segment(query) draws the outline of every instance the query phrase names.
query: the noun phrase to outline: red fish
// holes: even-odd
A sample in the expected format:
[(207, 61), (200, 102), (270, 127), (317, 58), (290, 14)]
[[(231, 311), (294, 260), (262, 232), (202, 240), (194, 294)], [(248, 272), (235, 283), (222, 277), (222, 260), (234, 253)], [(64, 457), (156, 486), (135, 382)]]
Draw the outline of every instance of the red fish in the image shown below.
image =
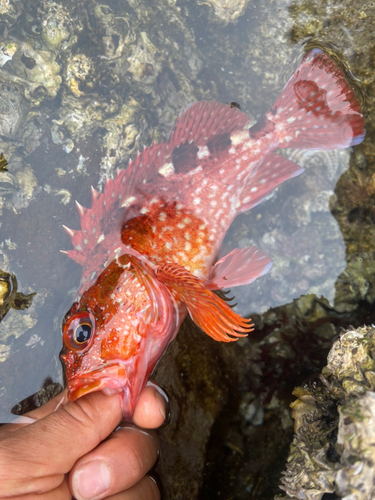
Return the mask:
[(63, 320), (63, 358), (70, 401), (97, 390), (122, 394), (124, 419), (131, 418), (136, 401), (152, 370), (188, 313), (196, 324), (215, 340), (229, 342), (247, 334), (252, 328), (250, 320), (241, 318), (211, 290), (248, 284), (271, 268), (271, 259), (255, 247), (234, 250), (215, 264), (222, 241), (233, 219), (256, 205), (282, 182), (301, 173), (302, 169), (273, 151), (279, 147), (318, 149), (346, 148), (360, 143), (364, 137), (364, 120), (358, 103), (342, 72), (326, 54), (316, 49), (307, 54), (273, 106), (257, 124), (248, 128), (249, 117), (236, 108), (216, 102), (197, 102), (181, 113), (167, 142), (144, 149), (126, 169), (118, 171), (115, 180), (107, 180), (103, 194), (92, 189), (92, 205), (89, 210), (77, 204), (82, 228), (77, 231), (66, 228), (75, 248), (65, 253), (84, 268), (76, 301)]

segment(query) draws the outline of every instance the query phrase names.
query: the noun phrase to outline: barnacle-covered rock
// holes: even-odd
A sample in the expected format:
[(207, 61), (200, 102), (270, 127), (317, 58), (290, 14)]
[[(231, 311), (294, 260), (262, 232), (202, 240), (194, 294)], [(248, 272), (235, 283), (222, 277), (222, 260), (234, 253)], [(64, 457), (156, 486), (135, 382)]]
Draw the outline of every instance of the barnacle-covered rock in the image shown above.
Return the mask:
[(122, 107), (119, 114), (114, 117), (109, 118), (104, 124), (107, 132), (103, 140), (105, 155), (102, 160), (101, 165), (101, 181), (102, 183), (105, 175), (113, 176), (115, 165), (125, 161), (138, 151), (142, 150), (144, 143), (149, 142), (149, 138), (150, 131), (148, 130), (147, 121), (141, 111), (141, 107), (135, 99), (130, 98)]
[(337, 311), (342, 312), (348, 312), (356, 310), (360, 301), (373, 305), (375, 298), (375, 251), (370, 252), (362, 252), (358, 254), (352, 254), (347, 260), (347, 266), (339, 275), (335, 284), (336, 291), (335, 295), (334, 304)]
[(298, 398), (292, 405), (296, 434), (292, 443), (286, 469), (280, 486), (291, 498), (315, 500), (319, 500), (326, 494), (335, 494), (337, 498), (364, 500), (372, 498), (374, 494), (375, 473), (373, 465), (375, 461), (375, 333), (375, 327), (365, 327), (355, 330), (345, 331), (334, 344), (328, 356), (327, 366), (323, 369), (321, 376), (295, 389), (294, 393)]
[(39, 105), (45, 97), (52, 98), (56, 96), (62, 81), (60, 74), (60, 66), (56, 61), (56, 54), (47, 50), (35, 49), (27, 42), (18, 42), (18, 49), (14, 54), (12, 58), (6, 65), (2, 74), (2, 80), (7, 82), (16, 84), (23, 88), (24, 96), (35, 105)]
[(9, 28), (15, 23), (22, 12), (21, 2), (18, 0), (0, 0), (0, 15), (2, 19), (6, 21), (7, 28)]
[(25, 105), (23, 97), (18, 86), (13, 84), (0, 84), (0, 135), (13, 140), (17, 135), (18, 129), (24, 118), (25, 114)]
[(208, 5), (213, 11), (213, 17), (226, 24), (231, 22), (235, 22), (244, 12), (250, 0), (198, 0), (198, 5)]
[(11, 195), (16, 191), (18, 187), (18, 183), (16, 178), (10, 172), (6, 171), (0, 171), (0, 197), (5, 197), (3, 196)]
[(128, 58), (129, 65), (128, 70), (131, 73), (134, 80), (145, 85), (152, 85), (156, 79), (161, 70), (162, 57), (158, 50), (150, 40), (146, 32), (141, 32), (136, 44), (133, 44), (132, 53)]
[(45, 2), (47, 11), (44, 13), (42, 21), (42, 34), (44, 41), (54, 47), (58, 46), (63, 42), (69, 39), (72, 31), (72, 20), (69, 15), (66, 8), (62, 5), (54, 2)]
[(56, 383), (49, 377), (47, 377), (43, 384), (42, 388), (32, 395), (17, 403), (11, 410), (12, 414), (17, 415), (22, 415), (43, 405), (60, 393), (64, 389), (60, 383)]
[(33, 298), (36, 294), (35, 292), (27, 294), (26, 295), (18, 291), (18, 287), (17, 280), (14, 274), (9, 273), (0, 269), (0, 358), (0, 362), (4, 362), (9, 357), (11, 350), (8, 340), (12, 335), (16, 338), (23, 334), (26, 330), (31, 328), (36, 324), (36, 320), (32, 315), (28, 314), (22, 315), (12, 314), (6, 315), (12, 310), (22, 310), (27, 309), (31, 306)]
[(123, 53), (128, 51), (128, 44), (136, 39), (136, 34), (130, 29), (131, 21), (131, 16), (126, 12), (122, 12), (120, 17), (107, 5), (98, 3), (95, 7), (93, 13), (96, 18), (97, 22), (100, 27), (98, 31), (101, 35), (101, 45), (103, 52), (103, 57), (108, 60), (114, 60), (120, 57)]
[(65, 74), (65, 82), (73, 94), (78, 97), (84, 94), (84, 90), (81, 90), (80, 87), (84, 86), (85, 89), (92, 89), (93, 85), (93, 76), (94, 66), (92, 60), (83, 54), (77, 54), (71, 59), (69, 61), (66, 67)]
[(8, 273), (0, 269), (0, 321), (2, 321), (5, 316), (11, 308), (18, 310), (23, 310), (29, 308), (32, 302), (33, 297), (37, 293), (24, 294), (18, 291), (18, 287), (17, 280), (14, 274)]

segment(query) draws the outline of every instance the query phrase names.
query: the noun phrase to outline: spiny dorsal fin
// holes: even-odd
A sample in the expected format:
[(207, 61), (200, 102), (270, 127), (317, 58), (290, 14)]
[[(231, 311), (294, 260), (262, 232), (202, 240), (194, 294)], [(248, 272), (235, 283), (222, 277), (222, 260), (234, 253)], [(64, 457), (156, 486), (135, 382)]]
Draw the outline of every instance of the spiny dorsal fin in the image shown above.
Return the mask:
[(123, 170), (118, 170), (115, 179), (107, 179), (103, 193), (100, 193), (93, 188), (91, 189), (92, 199), (91, 208), (86, 208), (76, 202), (80, 218), (81, 231), (64, 228), (71, 238), (74, 249), (67, 252), (69, 257), (78, 263), (83, 265), (95, 246), (102, 241), (104, 232), (108, 232), (108, 225), (115, 223), (121, 225), (121, 220), (118, 216), (118, 212), (124, 209), (130, 209), (133, 205), (142, 206), (143, 201), (142, 186), (153, 179), (157, 175), (157, 171), (165, 161), (165, 150), (166, 144), (162, 143), (146, 148), (138, 154), (134, 161), (130, 161), (128, 167)]

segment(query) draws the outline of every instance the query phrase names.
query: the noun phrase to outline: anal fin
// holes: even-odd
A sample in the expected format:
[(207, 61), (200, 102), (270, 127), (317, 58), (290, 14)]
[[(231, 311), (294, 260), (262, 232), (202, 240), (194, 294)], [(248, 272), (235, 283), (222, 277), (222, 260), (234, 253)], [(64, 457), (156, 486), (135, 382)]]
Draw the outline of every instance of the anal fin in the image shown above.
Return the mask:
[(245, 212), (258, 204), (277, 187), (282, 183), (287, 180), (297, 176), (305, 170), (283, 156), (273, 153), (269, 153), (257, 167), (248, 182), (242, 194), (239, 213)]
[(209, 279), (204, 285), (211, 290), (216, 290), (249, 284), (259, 277), (267, 273), (272, 268), (272, 262), (269, 256), (256, 247), (253, 246), (242, 249), (235, 249), (227, 255), (219, 260), (212, 268)]
[(203, 282), (183, 267), (176, 264), (167, 264), (157, 268), (157, 279), (176, 293), (178, 297), (186, 306), (193, 321), (207, 334), (217, 341), (229, 342), (238, 340), (238, 338), (246, 336), (252, 329), (251, 319), (244, 319), (233, 311), (227, 303), (217, 296), (203, 284)]

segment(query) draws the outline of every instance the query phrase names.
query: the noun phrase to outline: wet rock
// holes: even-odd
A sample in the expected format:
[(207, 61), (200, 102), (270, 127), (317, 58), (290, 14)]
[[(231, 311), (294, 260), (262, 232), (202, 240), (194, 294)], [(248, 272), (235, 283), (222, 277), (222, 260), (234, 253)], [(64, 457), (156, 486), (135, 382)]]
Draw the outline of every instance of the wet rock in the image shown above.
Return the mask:
[(364, 327), (356, 330), (349, 330), (341, 334), (339, 339), (335, 341), (328, 355), (327, 364), (318, 378), (295, 389), (294, 393), (298, 399), (291, 404), (296, 432), (280, 487), (292, 498), (319, 500), (326, 494), (335, 494), (337, 498), (355, 499), (367, 499), (373, 496), (375, 434), (374, 430), (375, 406), (375, 391), (374, 360), (375, 332), (373, 327)]
[(17, 415), (22, 415), (39, 407), (43, 405), (60, 393), (64, 389), (60, 383), (55, 383), (49, 376), (44, 382), (42, 387), (40, 390), (16, 404), (11, 410), (12, 414)]

